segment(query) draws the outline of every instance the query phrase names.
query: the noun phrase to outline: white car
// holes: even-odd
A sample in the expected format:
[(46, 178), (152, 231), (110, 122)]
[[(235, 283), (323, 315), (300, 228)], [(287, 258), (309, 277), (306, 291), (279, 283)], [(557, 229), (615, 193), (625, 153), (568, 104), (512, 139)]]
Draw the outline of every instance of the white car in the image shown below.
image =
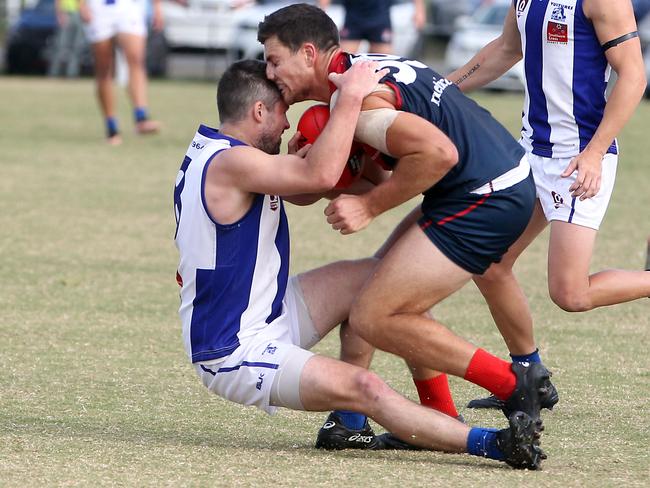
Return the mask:
[[(470, 17), (462, 17), (457, 20), (457, 29), (452, 36), (447, 46), (445, 54), (445, 69), (447, 73), (453, 71), (464, 65), (483, 47), (501, 34), (506, 15), (511, 5), (511, 0), (499, 0), (492, 3), (484, 4)], [(523, 63), (520, 61), (507, 72), (499, 78), (486, 86), (488, 88), (503, 90), (513, 90), (520, 91), (524, 89), (525, 80), (524, 78)]]
[[(279, 1), (272, 1), (258, 5), (247, 10), (247, 15), (242, 19), (237, 27), (237, 31), (233, 45), (235, 52), (235, 57), (245, 59), (263, 59), (263, 47), (257, 40), (257, 34), (258, 24), (269, 14), (282, 7), (297, 2)], [(412, 2), (408, 0), (396, 0), (390, 10), (393, 33), (393, 50), (395, 54), (411, 58), (419, 48), (420, 35), (415, 28), (413, 24), (414, 7)], [(345, 13), (343, 6), (332, 1), (326, 12), (340, 29), (343, 25)], [(360, 48), (361, 53), (365, 49), (362, 44)]]

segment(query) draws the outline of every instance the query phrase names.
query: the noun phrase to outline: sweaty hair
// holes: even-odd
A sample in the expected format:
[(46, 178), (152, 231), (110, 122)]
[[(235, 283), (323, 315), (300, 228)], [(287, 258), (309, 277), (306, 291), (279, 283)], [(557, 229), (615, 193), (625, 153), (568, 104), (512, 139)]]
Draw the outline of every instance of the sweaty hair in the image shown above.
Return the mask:
[(339, 35), (337, 27), (331, 18), (321, 9), (313, 5), (302, 3), (288, 6), (280, 9), (265, 17), (258, 27), (258, 41), (263, 44), (271, 37), (276, 36), (282, 44), (286, 46), (295, 54), (305, 42), (313, 43), (320, 51), (325, 51), (339, 45)]
[(270, 110), (283, 97), (275, 84), (266, 78), (266, 63), (258, 60), (243, 60), (234, 63), (225, 71), (218, 84), (217, 97), (217, 106), (221, 122), (236, 122), (242, 120), (254, 102), (260, 101)]

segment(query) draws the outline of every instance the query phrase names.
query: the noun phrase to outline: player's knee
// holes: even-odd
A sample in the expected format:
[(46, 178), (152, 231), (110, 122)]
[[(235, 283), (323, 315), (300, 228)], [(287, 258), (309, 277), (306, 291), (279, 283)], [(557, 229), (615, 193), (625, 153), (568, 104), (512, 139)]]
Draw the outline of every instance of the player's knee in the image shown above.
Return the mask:
[(593, 307), (587, 293), (582, 292), (582, 290), (575, 290), (560, 284), (553, 284), (549, 283), (549, 293), (552, 300), (555, 304), (563, 310), (569, 312), (584, 312), (592, 309)]
[(383, 396), (384, 390), (388, 387), (382, 379), (376, 374), (367, 370), (361, 369), (355, 374), (354, 381), (355, 390), (360, 396), (363, 403), (371, 403), (376, 399)]
[(371, 340), (376, 334), (378, 325), (380, 325), (381, 321), (380, 313), (376, 307), (373, 307), (362, 297), (354, 302), (351, 309), (349, 317), (349, 323), (352, 330), (361, 337), (367, 341), (372, 342)]
[(475, 275), (475, 281), (484, 283), (486, 284), (502, 282), (510, 279), (514, 276), (513, 274), (512, 267), (509, 263), (505, 262), (498, 263), (493, 263), (486, 271), (483, 275)]

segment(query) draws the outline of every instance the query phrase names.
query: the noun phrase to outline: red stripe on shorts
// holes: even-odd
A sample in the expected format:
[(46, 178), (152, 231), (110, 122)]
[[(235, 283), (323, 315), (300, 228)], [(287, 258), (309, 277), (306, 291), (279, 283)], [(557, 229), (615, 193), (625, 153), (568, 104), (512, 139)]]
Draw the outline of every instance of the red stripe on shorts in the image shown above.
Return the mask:
[[(480, 200), (463, 210), (458, 212), (454, 215), (448, 216), (438, 221), (437, 224), (441, 226), (456, 219), (468, 214), (484, 203), (491, 194), (489, 193), (484, 195)], [(424, 230), (433, 223), (429, 220), (421, 225), (421, 229)]]

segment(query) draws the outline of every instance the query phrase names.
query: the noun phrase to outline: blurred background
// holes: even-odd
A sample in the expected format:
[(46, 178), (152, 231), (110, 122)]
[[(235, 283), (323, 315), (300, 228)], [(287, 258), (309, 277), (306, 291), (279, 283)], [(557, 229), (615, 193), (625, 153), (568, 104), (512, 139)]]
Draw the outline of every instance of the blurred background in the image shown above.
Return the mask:
[[(263, 58), (262, 46), (256, 40), (257, 24), (269, 13), (292, 2), (273, 0), (162, 0), (165, 23), (163, 31), (150, 30), (148, 42), (147, 65), (150, 76), (183, 79), (216, 79), (231, 61), (243, 58)], [(464, 64), (477, 50), (499, 34), (511, 0), (425, 0), (427, 20), (424, 28), (418, 32), (413, 23), (414, 4), (409, 0), (394, 0), (391, 12), (394, 34), (393, 49), (396, 54), (422, 60), (438, 71), (446, 73)], [(0, 0), (0, 69), (3, 74), (44, 76), (48, 73), (55, 51), (55, 39), (58, 28), (54, 0)], [(638, 24), (649, 78), (650, 70), (650, 0), (632, 0)], [(522, 73), (521, 66), (516, 66), (488, 87), (497, 90), (522, 90)], [(92, 75), (92, 58), (88, 45), (84, 44), (79, 54), (80, 76)], [(334, 0), (327, 11), (337, 25), (342, 26), (345, 12), (339, 1)], [(118, 52), (116, 76), (123, 79), (128, 75)]]

